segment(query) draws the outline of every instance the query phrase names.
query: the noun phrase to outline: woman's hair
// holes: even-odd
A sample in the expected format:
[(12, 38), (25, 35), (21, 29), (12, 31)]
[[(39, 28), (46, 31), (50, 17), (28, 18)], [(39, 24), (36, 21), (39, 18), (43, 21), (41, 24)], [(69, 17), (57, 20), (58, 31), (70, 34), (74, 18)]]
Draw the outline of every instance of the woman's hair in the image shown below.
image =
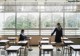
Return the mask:
[(58, 26), (61, 26), (60, 23), (57, 23)]
[(21, 32), (22, 34), (24, 31), (24, 29), (22, 29)]
[(60, 23), (57, 23), (57, 24), (58, 27), (57, 27), (60, 31), (61, 27)]

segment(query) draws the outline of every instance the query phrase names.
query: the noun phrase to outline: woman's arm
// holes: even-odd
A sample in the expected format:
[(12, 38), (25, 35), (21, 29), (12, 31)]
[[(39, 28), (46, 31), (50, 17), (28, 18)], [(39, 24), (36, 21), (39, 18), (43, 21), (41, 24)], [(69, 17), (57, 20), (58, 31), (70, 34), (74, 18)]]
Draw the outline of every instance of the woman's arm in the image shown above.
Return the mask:
[(52, 37), (55, 32), (56, 30), (56, 27), (53, 32), (52, 31), (51, 35)]

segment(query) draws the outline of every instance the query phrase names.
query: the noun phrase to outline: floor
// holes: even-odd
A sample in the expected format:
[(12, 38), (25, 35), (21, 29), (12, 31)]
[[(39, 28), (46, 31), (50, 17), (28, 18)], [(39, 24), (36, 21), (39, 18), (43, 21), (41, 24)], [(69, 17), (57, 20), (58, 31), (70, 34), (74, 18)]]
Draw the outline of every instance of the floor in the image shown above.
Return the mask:
[[(63, 55), (62, 49), (63, 48), (59, 47), (60, 51), (56, 51), (56, 47), (54, 47), (53, 53), (54, 51), (53, 55), (56, 56), (70, 56), (70, 54), (69, 54), (65, 51)], [(32, 51), (28, 51), (28, 56), (39, 56), (39, 47), (35, 46), (36, 47), (31, 47), (33, 50)], [(6, 52), (5, 50), (0, 50), (0, 56), (5, 56)], [(18, 56), (14, 53), (9, 54), (11, 55), (6, 55), (9, 56)], [(22, 49), (21, 52), (21, 56), (24, 56), (24, 53)], [(73, 50), (72, 52), (72, 56), (75, 56), (75, 52)], [(49, 55), (51, 54), (46, 52), (45, 56), (51, 56)], [(76, 56), (80, 56), (79, 52), (77, 52)], [(41, 56), (43, 56), (42, 54)], [(27, 50), (28, 50), (28, 49), (27, 48)], [(27, 55), (26, 54), (26, 56), (27, 56)]]

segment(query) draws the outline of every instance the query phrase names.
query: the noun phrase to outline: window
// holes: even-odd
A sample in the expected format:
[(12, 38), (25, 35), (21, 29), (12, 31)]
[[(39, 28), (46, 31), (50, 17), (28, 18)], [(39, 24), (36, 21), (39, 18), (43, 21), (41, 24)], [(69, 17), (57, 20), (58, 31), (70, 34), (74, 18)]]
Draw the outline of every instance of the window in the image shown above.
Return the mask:
[(20, 29), (18, 28), (22, 29), (26, 29), (35, 28), (39, 28), (39, 14), (37, 13), (17, 13), (17, 29)]

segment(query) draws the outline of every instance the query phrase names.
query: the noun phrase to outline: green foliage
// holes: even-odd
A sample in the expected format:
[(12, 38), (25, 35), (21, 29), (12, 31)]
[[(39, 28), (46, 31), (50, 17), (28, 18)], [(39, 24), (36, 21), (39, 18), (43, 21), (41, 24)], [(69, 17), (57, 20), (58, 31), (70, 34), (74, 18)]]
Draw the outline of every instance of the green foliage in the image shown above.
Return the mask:
[(5, 27), (3, 28), (15, 28), (15, 16), (13, 15), (11, 16), (9, 16), (5, 21), (3, 26)]

